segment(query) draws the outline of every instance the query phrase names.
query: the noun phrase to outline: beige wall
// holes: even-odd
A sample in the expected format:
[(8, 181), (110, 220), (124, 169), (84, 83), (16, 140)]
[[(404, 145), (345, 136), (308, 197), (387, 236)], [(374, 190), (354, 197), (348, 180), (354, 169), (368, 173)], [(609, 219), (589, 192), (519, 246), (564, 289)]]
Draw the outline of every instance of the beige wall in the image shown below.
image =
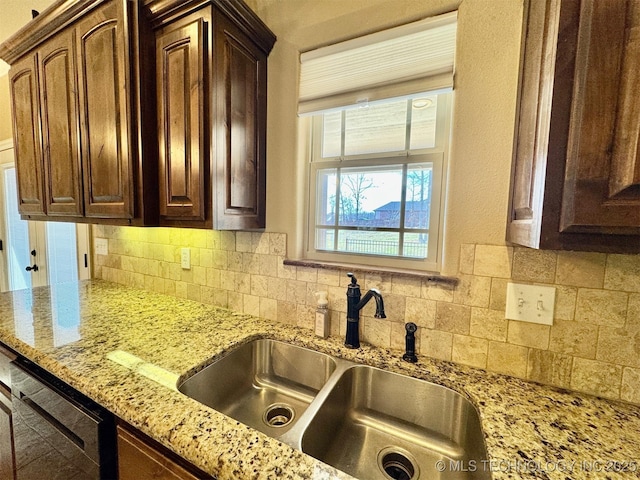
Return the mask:
[(349, 0), (253, 0), (252, 7), (279, 38), (269, 59), (268, 134), (268, 185), (267, 230), (275, 232), (286, 232), (290, 240), (288, 255), (295, 258), (302, 256), (302, 237), (305, 207), (305, 184), (304, 123), (296, 118), (296, 101), (299, 52), (459, 8), (458, 37), (457, 41), (453, 137), (446, 208), (444, 274), (452, 274), (457, 271), (459, 246), (463, 243), (504, 244), (507, 210), (522, 20), (522, 0), (516, 0)]

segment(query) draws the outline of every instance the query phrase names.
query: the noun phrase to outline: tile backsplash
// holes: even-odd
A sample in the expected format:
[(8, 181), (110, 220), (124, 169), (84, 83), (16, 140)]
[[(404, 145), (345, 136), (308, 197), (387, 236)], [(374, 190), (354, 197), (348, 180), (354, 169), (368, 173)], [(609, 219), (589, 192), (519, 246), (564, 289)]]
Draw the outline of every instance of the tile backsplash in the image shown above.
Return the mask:
[[(377, 288), (383, 293), (387, 319), (375, 319), (373, 302), (363, 309), (361, 340), (377, 346), (402, 350), (404, 346), (404, 322), (412, 321), (418, 324), (417, 353), (599, 396), (640, 404), (640, 255), (630, 255), (545, 251), (516, 247), (466, 244), (462, 246), (458, 287), (439, 286), (423, 280), (384, 273), (357, 276), (362, 289)], [(344, 335), (346, 328), (346, 287), (349, 280), (342, 271), (282, 265), (286, 252), (286, 235), (277, 233), (224, 232), (205, 230), (93, 226), (94, 237), (108, 239), (108, 255), (94, 255), (94, 277), (212, 304), (286, 323), (313, 329), (316, 290), (329, 291), (332, 335)], [(553, 326), (505, 320), (506, 285), (510, 281), (556, 287), (555, 317)], [(183, 270), (180, 265), (180, 250), (183, 246), (191, 248), (191, 270)]]

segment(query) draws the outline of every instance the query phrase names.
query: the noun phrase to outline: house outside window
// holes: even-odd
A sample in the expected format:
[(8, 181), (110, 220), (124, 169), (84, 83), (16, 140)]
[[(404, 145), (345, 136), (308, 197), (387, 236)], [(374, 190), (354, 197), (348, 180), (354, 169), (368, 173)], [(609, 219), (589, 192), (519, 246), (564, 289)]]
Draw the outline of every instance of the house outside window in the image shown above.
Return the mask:
[[(300, 114), (312, 115), (307, 238), (306, 256), (311, 259), (354, 264), (435, 271), (439, 270), (441, 254), (442, 207), (449, 142), (456, 12), (310, 52), (302, 55)], [(425, 48), (434, 65), (425, 69)], [(389, 70), (381, 61), (401, 62)], [(372, 80), (378, 87), (357, 84)], [(424, 42), (434, 44), (443, 51), (439, 53)], [(354, 62), (359, 64), (358, 71), (351, 69)]]

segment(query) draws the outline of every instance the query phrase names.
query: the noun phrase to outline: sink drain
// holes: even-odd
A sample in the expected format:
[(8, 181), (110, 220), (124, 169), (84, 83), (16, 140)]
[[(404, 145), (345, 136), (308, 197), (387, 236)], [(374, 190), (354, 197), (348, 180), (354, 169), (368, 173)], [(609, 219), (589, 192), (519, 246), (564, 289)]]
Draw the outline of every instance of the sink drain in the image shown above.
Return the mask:
[(272, 427), (282, 427), (288, 425), (295, 418), (295, 412), (289, 405), (283, 404), (273, 404), (267, 408), (263, 416), (264, 423)]
[(387, 447), (378, 453), (378, 465), (380, 469), (384, 474), (386, 478), (393, 480), (414, 480), (418, 478), (418, 469), (416, 461), (410, 453), (397, 447)]

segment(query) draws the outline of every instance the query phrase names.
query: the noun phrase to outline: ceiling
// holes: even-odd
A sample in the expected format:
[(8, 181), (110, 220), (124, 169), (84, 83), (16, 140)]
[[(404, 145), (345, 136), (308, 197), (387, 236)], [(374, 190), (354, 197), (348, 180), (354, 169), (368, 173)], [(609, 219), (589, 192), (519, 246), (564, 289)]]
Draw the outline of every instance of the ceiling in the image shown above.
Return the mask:
[[(11, 36), (32, 19), (31, 11), (36, 10), (40, 12), (54, 2), (54, 0), (0, 0), (0, 11), (2, 14), (0, 17), (0, 43)], [(8, 65), (4, 62), (0, 60), (0, 76), (5, 75), (8, 71)]]

